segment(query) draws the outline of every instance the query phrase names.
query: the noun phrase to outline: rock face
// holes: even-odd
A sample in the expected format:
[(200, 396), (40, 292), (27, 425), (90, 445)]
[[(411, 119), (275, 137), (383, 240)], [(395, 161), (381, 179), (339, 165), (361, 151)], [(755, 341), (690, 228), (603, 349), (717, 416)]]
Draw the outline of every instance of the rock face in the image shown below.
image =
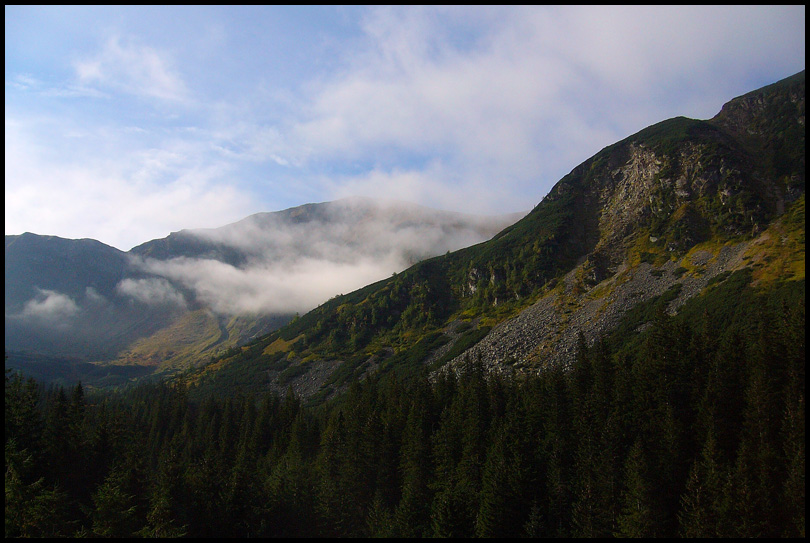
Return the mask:
[(682, 274), (678, 271), (683, 268), (678, 261), (670, 260), (657, 267), (645, 262), (631, 269), (625, 265), (615, 275), (583, 294), (574, 293), (577, 269), (565, 276), (563, 288), (544, 297), (516, 316), (496, 326), (485, 338), (449, 363), (450, 367), (460, 363), (467, 357), (480, 361), (492, 371), (512, 373), (518, 371), (541, 371), (548, 367), (570, 364), (576, 352), (580, 331), (589, 345), (616, 327), (625, 313), (637, 305), (662, 295), (677, 284), (677, 297), (668, 305), (668, 311), (673, 314), (690, 298), (696, 295), (721, 273), (742, 268), (747, 264), (742, 258), (752, 241), (721, 247), (716, 255), (707, 251), (698, 251), (685, 257), (683, 264), (688, 264), (693, 271)]
[(750, 265), (742, 256), (761, 241), (764, 230), (784, 212), (785, 206), (804, 194), (804, 72), (781, 82), (730, 101), (710, 122), (679, 118), (659, 123), (606, 149), (573, 170), (546, 197), (552, 202), (574, 194), (580, 228), (592, 230), (579, 234), (580, 250), (577, 263), (559, 284), (522, 312), (494, 327), (485, 338), (449, 363), (450, 368), (468, 357), (480, 360), (494, 372), (539, 371), (546, 367), (569, 364), (576, 351), (579, 333), (583, 333), (589, 343), (613, 329), (629, 309), (673, 289), (679, 293), (667, 309), (672, 313), (721, 274)]

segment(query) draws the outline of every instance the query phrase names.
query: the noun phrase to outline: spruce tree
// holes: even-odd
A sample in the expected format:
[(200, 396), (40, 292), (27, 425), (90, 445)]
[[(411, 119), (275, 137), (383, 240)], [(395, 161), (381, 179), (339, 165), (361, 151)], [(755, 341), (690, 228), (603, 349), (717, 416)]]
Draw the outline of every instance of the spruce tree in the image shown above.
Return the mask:
[(429, 523), (429, 506), (431, 502), (431, 496), (429, 488), (430, 460), (429, 439), (426, 426), (427, 408), (423, 394), (418, 394), (411, 406), (406, 424), (402, 441), (401, 471), (402, 475), (402, 496), (395, 513), (396, 534), (400, 537), (421, 537), (427, 534)]
[(623, 508), (618, 520), (618, 531), (616, 535), (620, 537), (656, 537), (658, 524), (657, 515), (657, 509), (654, 498), (654, 490), (649, 481), (649, 469), (642, 441), (638, 438), (630, 450), (626, 463), (625, 472), (625, 491), (623, 499)]
[(722, 468), (719, 462), (720, 456), (714, 436), (710, 431), (700, 456), (694, 463), (686, 483), (685, 492), (681, 499), (681, 503), (679, 515), (680, 529), (680, 536), (690, 538), (720, 537), (722, 533), (721, 522), (728, 520), (722, 518), (723, 514), (722, 507), (724, 481)]
[(126, 487), (125, 474), (118, 469), (111, 471), (103, 483), (93, 495), (92, 532), (95, 537), (110, 538), (126, 538), (133, 537), (136, 533), (142, 527), (137, 516), (137, 501), (135, 495), (129, 493)]

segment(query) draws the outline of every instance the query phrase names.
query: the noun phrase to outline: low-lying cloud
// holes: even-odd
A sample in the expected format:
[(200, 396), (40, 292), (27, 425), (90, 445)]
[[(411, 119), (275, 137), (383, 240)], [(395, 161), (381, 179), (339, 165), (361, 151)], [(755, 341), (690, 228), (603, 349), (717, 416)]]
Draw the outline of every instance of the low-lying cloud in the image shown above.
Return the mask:
[(423, 209), (417, 220), (402, 208), (385, 208), (375, 211), (347, 204), (336, 209), (334, 202), (324, 216), (307, 219), (298, 223), (279, 218), (277, 214), (261, 214), (219, 229), (193, 231), (191, 234), (220, 245), (238, 249), (260, 260), (271, 260), (276, 263), (307, 257), (335, 262), (354, 262), (359, 255), (387, 260), (401, 258), (412, 265), (416, 260), (454, 250), (488, 239), (511, 222), (507, 216), (488, 218), (436, 212), (435, 216), (425, 215), (427, 209)]
[(361, 259), (351, 263), (312, 259), (305, 259), (282, 265), (275, 265), (271, 263), (253, 264), (245, 268), (240, 268), (212, 259), (177, 258), (168, 261), (148, 260), (144, 262), (145, 269), (152, 273), (160, 274), (192, 290), (199, 301), (217, 313), (227, 315), (246, 314), (284, 314), (308, 311), (335, 295), (351, 291), (388, 276), (402, 267), (402, 263), (391, 260)]
[(38, 293), (36, 297), (26, 302), (20, 315), (23, 319), (33, 319), (41, 322), (45, 324), (56, 325), (67, 325), (72, 317), (76, 316), (81, 311), (77, 304), (71, 297), (53, 290), (38, 289)]
[(207, 255), (178, 257), (164, 260), (151, 258), (134, 260), (135, 265), (145, 272), (164, 279), (127, 280), (119, 285), (118, 290), (146, 302), (155, 303), (182, 296), (171, 284), (193, 293), (195, 299), (219, 314), (232, 315), (245, 313), (262, 314), (306, 312), (336, 295), (350, 292), (401, 271), (419, 260), (485, 241), (516, 220), (518, 216), (476, 217), (436, 211), (400, 203), (380, 204), (361, 199), (353, 199), (314, 206), (306, 206), (281, 213), (254, 215), (242, 221), (218, 229), (187, 231), (183, 235), (206, 241), (212, 252), (226, 248), (242, 256), (241, 262), (230, 262)]
[(149, 305), (172, 305), (186, 308), (186, 301), (183, 295), (174, 288), (166, 279), (161, 278), (132, 279), (128, 278), (123, 280), (116, 286), (116, 290), (119, 294), (131, 297), (139, 301)]

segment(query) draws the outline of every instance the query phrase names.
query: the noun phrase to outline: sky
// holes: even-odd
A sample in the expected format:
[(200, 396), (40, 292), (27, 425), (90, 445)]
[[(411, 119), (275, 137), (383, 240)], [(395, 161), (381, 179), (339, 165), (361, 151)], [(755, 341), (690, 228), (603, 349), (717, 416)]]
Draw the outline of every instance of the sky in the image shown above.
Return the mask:
[(256, 213), (355, 196), (404, 200), (444, 210), (488, 214), (527, 211), (537, 205), (559, 179), (599, 150), (650, 125), (678, 115), (708, 120), (730, 99), (805, 69), (805, 6), (565, 6), (472, 7), (256, 6), (5, 6), (5, 232), (95, 239), (123, 250), (182, 229), (220, 227)]

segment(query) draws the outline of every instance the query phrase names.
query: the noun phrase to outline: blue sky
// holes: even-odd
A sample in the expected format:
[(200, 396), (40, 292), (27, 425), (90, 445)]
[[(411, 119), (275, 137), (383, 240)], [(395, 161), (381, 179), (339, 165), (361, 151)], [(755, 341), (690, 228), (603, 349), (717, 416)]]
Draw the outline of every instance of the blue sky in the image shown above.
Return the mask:
[(805, 69), (805, 6), (635, 7), (213, 7), (61, 7), (5, 6), (5, 234), (36, 233), (72, 238), (94, 238), (123, 250), (180, 229), (224, 226), (251, 214), (356, 195), (407, 200), (442, 209), (491, 214), (530, 210), (563, 175), (604, 147), (658, 121), (679, 115), (702, 119), (713, 117), (727, 100)]

